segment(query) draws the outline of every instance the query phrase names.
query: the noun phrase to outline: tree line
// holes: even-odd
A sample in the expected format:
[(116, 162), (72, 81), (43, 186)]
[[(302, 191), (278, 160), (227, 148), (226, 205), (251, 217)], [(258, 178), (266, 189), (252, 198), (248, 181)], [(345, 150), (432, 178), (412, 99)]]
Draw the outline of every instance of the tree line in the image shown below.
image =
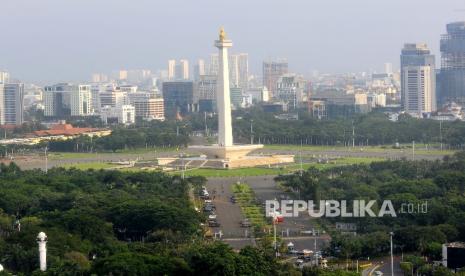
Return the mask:
[(416, 119), (404, 114), (399, 116), (398, 121), (394, 122), (389, 120), (388, 116), (382, 113), (373, 113), (362, 115), (356, 115), (351, 118), (339, 118), (318, 120), (303, 112), (298, 114), (299, 120), (285, 120), (276, 118), (275, 114), (267, 113), (257, 108), (246, 110), (240, 110), (235, 113), (233, 127), (235, 139), (244, 143), (248, 143), (253, 135), (256, 143), (268, 144), (323, 145), (368, 145), (392, 145), (396, 143), (411, 143), (438, 144), (442, 143), (448, 147), (461, 148), (465, 145), (465, 122), (458, 121), (452, 122), (443, 122), (427, 119)]
[[(348, 210), (352, 210), (352, 200), (377, 200), (372, 209), (377, 214), (384, 199), (392, 201), (397, 217), (386, 216), (382, 217), (324, 218), (323, 223), (327, 225), (332, 234), (330, 252), (342, 258), (365, 258), (386, 255), (389, 250), (390, 231), (394, 233), (394, 243), (396, 247), (396, 252), (413, 252), (417, 255), (425, 256), (432, 260), (441, 260), (441, 244), (446, 242), (465, 241), (465, 152), (460, 152), (452, 156), (447, 156), (441, 161), (408, 161), (404, 160), (376, 162), (368, 165), (357, 165), (333, 168), (323, 171), (311, 168), (307, 171), (290, 175), (279, 176), (275, 178), (291, 191), (294, 191), (296, 196), (306, 200), (346, 200), (348, 204)], [(336, 222), (349, 223), (356, 225), (357, 236), (343, 234), (333, 229)], [(412, 204), (414, 212), (406, 212), (402, 205), (408, 203)], [(426, 209), (420, 210), (426, 204)]]
[[(74, 169), (53, 168), (46, 173), (40, 170), (22, 171), (15, 163), (7, 165), (0, 164), (0, 250), (1, 262), (5, 270), (1, 275), (184, 275), (333, 275), (355, 276), (355, 273), (345, 272), (321, 271), (317, 269), (298, 270), (290, 264), (278, 262), (274, 256), (274, 250), (270, 240), (265, 240), (254, 247), (248, 246), (237, 252), (223, 242), (216, 242), (204, 238), (204, 228), (200, 225), (205, 218), (195, 210), (188, 195), (191, 185), (204, 185), (206, 180), (198, 177), (185, 179), (156, 172), (128, 172), (96, 170), (81, 171)], [(47, 235), (47, 272), (40, 272), (36, 235), (43, 230)]]

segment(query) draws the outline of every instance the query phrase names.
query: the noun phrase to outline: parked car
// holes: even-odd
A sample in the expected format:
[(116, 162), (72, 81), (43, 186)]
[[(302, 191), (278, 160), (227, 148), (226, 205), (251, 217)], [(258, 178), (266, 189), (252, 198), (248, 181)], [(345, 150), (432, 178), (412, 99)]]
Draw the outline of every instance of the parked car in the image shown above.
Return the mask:
[(216, 206), (212, 203), (209, 203), (205, 204), (205, 207), (212, 208), (210, 209), (216, 210)]
[(251, 222), (247, 219), (245, 219), (241, 221), (241, 227), (242, 227), (246, 228), (251, 227)]
[(209, 227), (220, 227), (220, 223), (218, 221), (214, 220), (209, 220), (208, 223)]

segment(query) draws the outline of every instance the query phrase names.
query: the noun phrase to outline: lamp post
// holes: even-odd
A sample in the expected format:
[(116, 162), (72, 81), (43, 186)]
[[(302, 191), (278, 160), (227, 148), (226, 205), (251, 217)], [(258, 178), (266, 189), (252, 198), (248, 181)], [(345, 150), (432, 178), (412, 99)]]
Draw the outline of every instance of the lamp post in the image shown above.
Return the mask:
[(37, 237), (37, 239), (39, 254), (40, 270), (42, 271), (46, 271), (47, 267), (46, 258), (47, 251), (46, 248), (46, 244), (48, 240), (48, 239), (46, 235), (44, 232), (40, 232)]
[(254, 137), (253, 134), (253, 119), (251, 119), (250, 124), (250, 128), (251, 142), (249, 143), (253, 144)]
[(48, 171), (48, 157), (47, 150), (48, 152), (48, 147), (46, 146), (44, 151), (45, 159), (45, 172), (47, 175)]
[(394, 233), (392, 232), (390, 232), (390, 246), (391, 262), (391, 275), (394, 276), (394, 268), (393, 251), (393, 239)]

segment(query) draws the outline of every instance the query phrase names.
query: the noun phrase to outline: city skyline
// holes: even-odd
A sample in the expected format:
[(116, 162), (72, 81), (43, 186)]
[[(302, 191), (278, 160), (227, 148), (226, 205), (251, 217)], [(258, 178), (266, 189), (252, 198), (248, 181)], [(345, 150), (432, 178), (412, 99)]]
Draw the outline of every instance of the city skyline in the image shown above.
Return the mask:
[[(223, 25), (236, 40), (236, 53), (244, 52), (249, 54), (251, 74), (260, 73), (262, 61), (271, 58), (288, 58), (290, 71), (309, 75), (314, 70), (326, 73), (358, 72), (371, 70), (381, 72), (384, 62), (393, 62), (395, 70), (399, 69), (398, 52), (404, 43), (427, 43), (438, 58), (440, 35), (446, 33), (445, 24), (465, 18), (462, 2), (453, 0), (424, 4), (421, 0), (407, 1), (396, 0), (383, 3), (364, 0), (355, 0), (348, 3), (336, 0), (311, 2), (297, 1), (283, 7), (279, 1), (267, 1), (220, 3), (208, 0), (201, 3), (192, 3), (179, 0), (168, 3), (156, 3), (141, 1), (136, 5), (130, 5), (123, 1), (100, 1), (96, 3), (89, 1), (69, 1), (62, 3), (56, 0), (33, 1), (22, 0), (13, 2), (1, 3), (4, 14), (0, 19), (0, 25), (9, 26), (4, 33), (7, 43), (0, 44), (0, 68), (7, 70), (16, 78), (29, 82), (48, 83), (52, 82), (89, 80), (92, 73), (113, 71), (119, 69), (165, 69), (168, 60), (186, 58), (193, 64), (197, 58), (207, 58), (211, 51), (211, 45), (206, 42), (215, 35), (219, 26)], [(159, 24), (169, 19), (170, 24)], [(86, 20), (79, 20), (84, 13)]]

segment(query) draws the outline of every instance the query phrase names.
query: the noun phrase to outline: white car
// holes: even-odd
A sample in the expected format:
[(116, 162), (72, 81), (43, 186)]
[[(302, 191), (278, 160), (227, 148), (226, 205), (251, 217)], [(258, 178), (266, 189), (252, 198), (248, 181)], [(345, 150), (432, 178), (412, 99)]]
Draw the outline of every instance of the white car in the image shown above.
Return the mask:
[(303, 266), (304, 262), (302, 259), (297, 259), (295, 263), (295, 265), (299, 267)]
[(380, 271), (375, 271), (375, 275), (377, 276), (381, 276), (384, 274)]

